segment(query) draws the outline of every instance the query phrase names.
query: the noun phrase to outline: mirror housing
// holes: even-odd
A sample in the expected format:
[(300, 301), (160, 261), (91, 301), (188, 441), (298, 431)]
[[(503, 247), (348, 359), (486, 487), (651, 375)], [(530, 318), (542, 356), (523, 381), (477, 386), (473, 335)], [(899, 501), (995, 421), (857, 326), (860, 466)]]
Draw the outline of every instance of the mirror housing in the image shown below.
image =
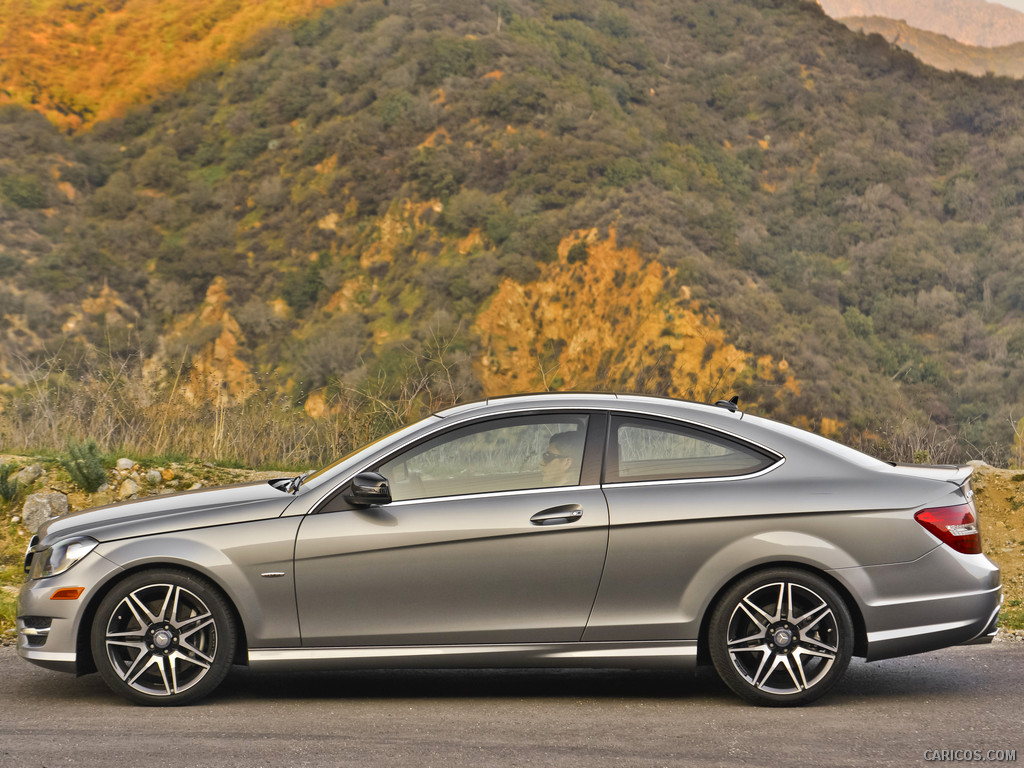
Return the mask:
[(351, 505), (357, 507), (367, 507), (387, 504), (392, 501), (388, 479), (376, 472), (361, 472), (354, 477), (347, 491), (343, 494), (343, 498)]

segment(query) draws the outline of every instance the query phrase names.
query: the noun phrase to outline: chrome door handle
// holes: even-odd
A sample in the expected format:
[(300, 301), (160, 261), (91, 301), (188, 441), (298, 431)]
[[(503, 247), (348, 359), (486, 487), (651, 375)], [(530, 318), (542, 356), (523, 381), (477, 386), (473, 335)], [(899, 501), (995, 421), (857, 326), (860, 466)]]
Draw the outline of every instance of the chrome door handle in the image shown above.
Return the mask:
[(531, 523), (538, 525), (554, 525), (574, 522), (582, 516), (583, 512), (581, 505), (577, 504), (568, 504), (547, 509), (537, 513), (530, 518)]

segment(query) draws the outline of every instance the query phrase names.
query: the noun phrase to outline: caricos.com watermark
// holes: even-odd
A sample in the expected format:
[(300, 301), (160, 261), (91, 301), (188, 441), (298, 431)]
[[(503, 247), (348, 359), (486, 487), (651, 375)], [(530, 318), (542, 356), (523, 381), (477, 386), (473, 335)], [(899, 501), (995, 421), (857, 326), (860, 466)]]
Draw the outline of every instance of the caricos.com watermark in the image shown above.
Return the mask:
[(925, 761), (946, 762), (1017, 762), (1017, 750), (993, 749), (931, 749), (923, 751)]

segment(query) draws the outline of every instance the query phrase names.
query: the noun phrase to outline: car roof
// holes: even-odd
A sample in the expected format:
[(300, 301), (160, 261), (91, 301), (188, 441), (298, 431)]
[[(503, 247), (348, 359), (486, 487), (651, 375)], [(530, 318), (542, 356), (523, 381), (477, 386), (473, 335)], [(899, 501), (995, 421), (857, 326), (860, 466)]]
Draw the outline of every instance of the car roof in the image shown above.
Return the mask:
[(673, 414), (680, 415), (680, 410), (712, 417), (724, 415), (742, 419), (743, 412), (729, 408), (667, 397), (641, 394), (601, 392), (540, 392), (493, 397), (478, 401), (454, 406), (434, 413), (439, 418), (450, 418), (486, 408), (498, 412), (505, 410), (517, 410), (526, 407), (555, 408), (606, 408), (638, 406), (653, 413)]

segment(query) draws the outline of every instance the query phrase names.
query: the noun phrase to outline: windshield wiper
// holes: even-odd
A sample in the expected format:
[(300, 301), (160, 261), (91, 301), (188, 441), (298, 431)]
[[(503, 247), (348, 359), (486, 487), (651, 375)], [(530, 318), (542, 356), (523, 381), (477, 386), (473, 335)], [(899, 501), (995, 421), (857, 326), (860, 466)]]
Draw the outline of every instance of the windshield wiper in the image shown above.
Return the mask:
[(304, 479), (308, 473), (304, 473), (294, 477), (277, 479), (270, 481), (271, 485), (280, 491), (291, 494), (295, 494)]
[(288, 493), (295, 494), (307, 474), (304, 473), (291, 478), (283, 490)]

